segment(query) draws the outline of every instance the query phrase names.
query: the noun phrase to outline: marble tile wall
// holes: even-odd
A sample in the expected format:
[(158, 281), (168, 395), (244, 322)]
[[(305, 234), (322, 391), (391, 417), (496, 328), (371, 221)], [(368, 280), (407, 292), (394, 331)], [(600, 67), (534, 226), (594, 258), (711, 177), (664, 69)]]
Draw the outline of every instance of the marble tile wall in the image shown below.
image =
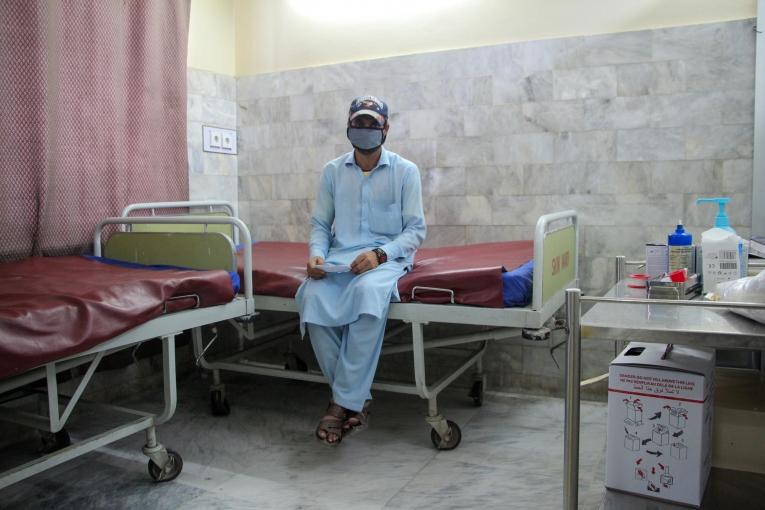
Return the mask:
[(530, 237), (533, 223), (541, 213), (576, 207), (582, 221), (582, 287), (598, 293), (610, 283), (610, 257), (619, 254), (640, 257), (644, 240), (661, 240), (681, 217), (696, 236), (712, 222), (714, 212), (694, 205), (696, 196), (724, 194), (732, 197), (731, 216), (736, 228), (746, 235), (750, 226), (754, 63), (753, 20), (746, 20), (684, 27), (520, 43), (364, 61), (238, 78), (236, 119), (242, 143), (239, 158), (239, 205), (259, 239), (305, 240), (308, 232), (308, 217), (322, 164), (350, 148), (345, 138), (345, 112), (352, 97), (364, 93), (378, 94), (388, 102), (392, 112), (387, 147), (418, 163), (421, 171), (429, 233), (426, 245), (434, 246)]
[(238, 157), (234, 155), (211, 153), (202, 151), (202, 125), (236, 129), (236, 83), (234, 77), (195, 69), (188, 69), (187, 78), (188, 93), (187, 98), (187, 141), (190, 200), (215, 199), (227, 200), (236, 206), (238, 201), (237, 162)]
[[(661, 241), (680, 218), (696, 237), (712, 224), (715, 211), (694, 205), (698, 196), (727, 195), (733, 199), (729, 212), (735, 229), (744, 236), (750, 231), (751, 202), (755, 34), (753, 20), (528, 42), (363, 61), (236, 78), (236, 121), (241, 141), (238, 168), (240, 215), (248, 222), (256, 238), (267, 240), (305, 240), (319, 172), (325, 162), (350, 149), (344, 133), (347, 107), (354, 95), (377, 94), (389, 103), (391, 128), (386, 146), (419, 164), (429, 231), (426, 245), (435, 246), (530, 238), (536, 218), (543, 213), (572, 208), (579, 210), (581, 226), (580, 265), (584, 292), (601, 292), (611, 284), (613, 256), (641, 257), (645, 241)], [(561, 374), (551, 362), (547, 346), (524, 345), (495, 346), (488, 373), (493, 387), (559, 393)], [(605, 345), (584, 356), (588, 375), (604, 370), (614, 348)]]

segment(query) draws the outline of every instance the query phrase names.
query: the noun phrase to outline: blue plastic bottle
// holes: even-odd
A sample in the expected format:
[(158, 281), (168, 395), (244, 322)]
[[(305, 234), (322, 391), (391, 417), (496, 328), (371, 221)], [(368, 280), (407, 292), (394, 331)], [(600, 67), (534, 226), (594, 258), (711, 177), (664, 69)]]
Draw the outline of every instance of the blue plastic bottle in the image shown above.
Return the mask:
[(686, 268), (691, 272), (694, 270), (693, 257), (692, 235), (685, 230), (680, 220), (677, 225), (676, 230), (668, 235), (668, 248), (669, 254), (668, 271), (670, 272), (681, 269)]

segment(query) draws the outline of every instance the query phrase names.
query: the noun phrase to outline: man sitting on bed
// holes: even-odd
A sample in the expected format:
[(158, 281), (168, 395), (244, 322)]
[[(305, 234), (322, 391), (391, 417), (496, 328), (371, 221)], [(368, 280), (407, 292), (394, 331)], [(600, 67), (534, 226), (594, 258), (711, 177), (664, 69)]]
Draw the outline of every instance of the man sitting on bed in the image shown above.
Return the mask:
[[(329, 445), (338, 445), (345, 434), (367, 427), (370, 390), (380, 354), (390, 301), (398, 301), (397, 281), (411, 267), (415, 252), (425, 238), (426, 228), (422, 204), (420, 175), (416, 164), (382, 148), (389, 128), (387, 105), (375, 96), (363, 96), (352, 100), (346, 134), (354, 150), (326, 164), (322, 172), (317, 200), (311, 217), (310, 252), (307, 268), (308, 277), (296, 294), (303, 333), (307, 327), (318, 362), (331, 387), (332, 399), (315, 432), (318, 439)], [(325, 266), (347, 266), (339, 272), (332, 271)]]

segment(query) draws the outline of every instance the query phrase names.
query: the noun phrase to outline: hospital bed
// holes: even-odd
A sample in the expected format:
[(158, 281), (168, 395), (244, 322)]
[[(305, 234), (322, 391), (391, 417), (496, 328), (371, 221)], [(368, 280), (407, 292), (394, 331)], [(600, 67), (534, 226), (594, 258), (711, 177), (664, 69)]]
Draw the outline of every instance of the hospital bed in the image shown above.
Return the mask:
[[(230, 237), (214, 230), (223, 226), (229, 230), (235, 227), (249, 254), (250, 234), (244, 223), (233, 217), (183, 217), (160, 218), (144, 217), (104, 219), (94, 234), (94, 257), (34, 257), (22, 261), (0, 264), (0, 420), (28, 426), (55, 436), (54, 451), (32, 461), (0, 473), (0, 489), (143, 430), (147, 433), (143, 453), (149, 457), (148, 472), (155, 481), (172, 481), (180, 472), (183, 464), (180, 455), (158, 443), (155, 427), (172, 418), (177, 400), (175, 369), (175, 336), (186, 329), (253, 314), (252, 281), (245, 270), (241, 294), (236, 293), (237, 280), (234, 242)], [(95, 405), (133, 417), (122, 424), (71, 444), (65, 427), (96, 371), (104, 357), (156, 338), (162, 339), (164, 409), (158, 414), (115, 406)], [(59, 375), (73, 369), (84, 372), (71, 394), (63, 394)], [(181, 233), (152, 233), (150, 227), (167, 221), (189, 227), (192, 231)], [(133, 225), (135, 232), (114, 232), (102, 248), (102, 231), (117, 230), (117, 225)], [(29, 397), (37, 397), (38, 412), (28, 411)], [(35, 384), (44, 381), (44, 390), (36, 391)], [(156, 263), (181, 267), (156, 267)]]
[[(484, 269), (475, 264), (461, 274), (461, 288), (451, 288), (448, 275), (432, 271), (422, 280), (407, 281), (409, 277), (425, 271), (431, 261), (441, 258), (438, 249), (434, 249), (431, 257), (423, 259), (426, 248), (418, 251), (413, 271), (398, 283), (403, 303), (391, 303), (388, 318), (402, 323), (387, 330), (386, 340), (410, 329), (412, 342), (383, 345), (382, 356), (411, 352), (413, 357), (414, 384), (378, 380), (372, 385), (374, 389), (417, 395), (428, 401), (427, 423), (431, 426), (431, 440), (436, 448), (446, 450), (454, 449), (461, 441), (461, 430), (457, 424), (445, 418), (438, 410), (437, 400), (439, 393), (469, 369), (475, 367), (470, 395), (476, 405), (481, 405), (486, 382), (482, 362), (488, 341), (521, 337), (543, 339), (549, 336), (553, 315), (564, 304), (565, 290), (578, 282), (578, 224), (575, 210), (542, 215), (537, 222), (533, 241), (494, 244), (527, 253), (517, 264), (533, 259), (533, 280), (529, 305), (505, 308), (493, 298), (485, 298), (475, 284), (483, 281)], [(308, 381), (326, 381), (321, 373), (309, 370), (303, 361), (286, 366), (254, 360), (257, 353), (272, 347), (279, 338), (269, 338), (245, 350), (243, 339), (252, 340), (296, 332), (297, 321), (280, 322), (258, 330), (250, 323), (231, 321), (239, 333), (241, 349), (234, 354), (214, 361), (208, 359), (207, 352), (212, 342), (205, 344), (201, 328), (194, 328), (192, 335), (195, 356), (200, 366), (211, 371), (214, 378), (209, 392), (213, 414), (224, 415), (230, 411), (220, 373), (226, 371), (263, 375)], [(255, 304), (258, 311), (297, 312), (294, 291), (304, 278), (308, 250), (305, 244), (260, 242), (255, 244), (253, 254)], [(425, 350), (439, 348), (452, 348), (473, 344), (458, 367), (435, 382), (428, 384), (426, 376)], [(477, 326), (484, 329), (479, 332), (425, 340), (425, 326), (433, 323)], [(480, 258), (480, 250), (490, 245), (477, 245), (472, 247), (456, 248), (457, 252)], [(500, 253), (491, 268), (496, 274), (504, 270), (495, 262), (514, 258), (511, 253)], [(471, 293), (478, 295), (478, 303), (464, 297)]]

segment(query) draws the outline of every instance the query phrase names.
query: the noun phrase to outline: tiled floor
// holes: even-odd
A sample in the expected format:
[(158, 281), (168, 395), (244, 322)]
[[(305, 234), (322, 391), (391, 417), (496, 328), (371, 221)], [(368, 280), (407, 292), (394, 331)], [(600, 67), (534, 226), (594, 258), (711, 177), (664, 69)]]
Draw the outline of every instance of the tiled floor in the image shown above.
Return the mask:
[[(563, 404), (561, 399), (489, 395), (481, 408), (474, 407), (463, 391), (451, 391), (441, 399), (442, 413), (462, 427), (463, 442), (455, 451), (439, 452), (432, 447), (429, 428), (422, 418), (427, 405), (415, 397), (380, 392), (376, 395), (370, 429), (346, 439), (338, 448), (328, 448), (314, 439), (313, 429), (328, 396), (322, 385), (252, 377), (226, 381), (233, 412), (227, 417), (213, 417), (208, 413), (207, 386), (196, 374), (181, 381), (179, 407), (173, 420), (159, 428), (159, 440), (182, 454), (185, 469), (176, 481), (154, 485), (146, 473), (146, 459), (141, 453), (142, 433), (0, 491), (0, 509), (39, 508), (72, 509), (99, 508), (335, 509), (339, 508), (370, 509), (447, 508), (556, 509), (562, 506), (562, 466)], [(606, 409), (602, 403), (582, 404), (580, 508), (596, 509), (601, 507), (603, 491)], [(1, 468), (33, 450), (35, 443), (21, 443), (0, 453)], [(126, 404), (150, 409), (156, 394)], [(90, 428), (104, 417), (89, 421), (84, 413), (75, 422)], [(70, 432), (76, 438), (74, 423)]]
[[(346, 506), (358, 509), (399, 508), (559, 508), (562, 500), (562, 403), (559, 399), (488, 396), (483, 407), (475, 408), (462, 390), (450, 392), (441, 399), (442, 413), (462, 427), (463, 442), (455, 451), (439, 452), (431, 445), (429, 428), (423, 418), (427, 406), (420, 398), (380, 392), (376, 395), (370, 429), (346, 439), (338, 448), (328, 448), (314, 439), (313, 429), (328, 397), (322, 385), (261, 378), (241, 378), (226, 385), (233, 411), (229, 417), (217, 418), (209, 415), (206, 384), (195, 375), (181, 381), (178, 411), (171, 421), (158, 429), (160, 441), (182, 454), (185, 468), (176, 482), (153, 484), (146, 473), (146, 459), (140, 452), (144, 437), (140, 434), (0, 491), (0, 508), (191, 508), (332, 509)], [(603, 475), (605, 406), (587, 403), (583, 408), (582, 500), (586, 508), (598, 508)], [(27, 442), (2, 453), (3, 465), (37, 446)], [(154, 395), (128, 404), (150, 409)], [(84, 414), (69, 428), (76, 439), (75, 424), (87, 422)]]

